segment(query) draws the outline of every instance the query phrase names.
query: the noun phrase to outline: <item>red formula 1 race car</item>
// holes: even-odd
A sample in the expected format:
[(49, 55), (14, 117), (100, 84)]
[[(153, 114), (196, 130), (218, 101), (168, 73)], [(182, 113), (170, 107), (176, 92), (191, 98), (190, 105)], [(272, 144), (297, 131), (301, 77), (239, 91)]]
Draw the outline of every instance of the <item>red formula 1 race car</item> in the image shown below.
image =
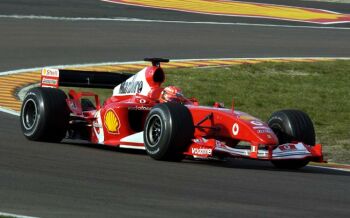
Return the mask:
[[(93, 143), (128, 148), (145, 149), (149, 156), (157, 160), (179, 161), (187, 156), (200, 159), (222, 159), (228, 157), (233, 157), (272, 161), (274, 165), (280, 168), (299, 168), (307, 165), (309, 161), (323, 162), (322, 148), (320, 144), (315, 144), (315, 134), (313, 124), (308, 115), (300, 110), (283, 110), (274, 112), (266, 123), (244, 112), (238, 111), (233, 108), (225, 108), (217, 103), (212, 107), (200, 106), (195, 99), (189, 99), (184, 96), (179, 88), (173, 86), (162, 88), (161, 84), (165, 81), (165, 76), (160, 64), (170, 60), (158, 58), (147, 58), (146, 61), (152, 62), (152, 66), (147, 67), (135, 74), (78, 71), (55, 69), (42, 69), (41, 86), (28, 91), (22, 105), (20, 119), (21, 127), (25, 137), (31, 140), (58, 142), (65, 138), (78, 139), (86, 139)], [(71, 89), (67, 95), (61, 90), (56, 88), (60, 86), (108, 88), (114, 88), (112, 96), (101, 105), (98, 96), (91, 92), (77, 92)]]

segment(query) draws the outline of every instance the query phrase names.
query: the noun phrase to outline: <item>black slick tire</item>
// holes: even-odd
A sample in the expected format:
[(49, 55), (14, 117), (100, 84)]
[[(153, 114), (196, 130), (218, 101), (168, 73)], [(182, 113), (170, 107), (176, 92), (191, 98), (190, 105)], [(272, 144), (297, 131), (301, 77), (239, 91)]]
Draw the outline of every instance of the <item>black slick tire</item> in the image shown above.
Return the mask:
[(66, 95), (62, 90), (51, 88), (36, 87), (29, 90), (26, 95), (21, 108), (20, 119), (20, 123), (22, 131), (24, 135), (27, 139), (37, 141), (55, 142), (59, 142), (65, 137), (68, 128), (69, 118), (69, 110), (66, 101)]
[(162, 103), (164, 104), (159, 104), (152, 108), (146, 119), (144, 130), (144, 143), (148, 155), (157, 160), (176, 161), (181, 161), (184, 157), (183, 153), (187, 146), (190, 144), (194, 134), (194, 127), (191, 113), (188, 108), (181, 104), (171, 103)]
[[(280, 110), (282, 111), (277, 111), (272, 114), (269, 119), (268, 122), (269, 127), (274, 131), (279, 140), (279, 144), (283, 144), (295, 141), (302, 142), (307, 145), (314, 146), (315, 144), (315, 133), (313, 124), (309, 116), (305, 112), (298, 110)], [(299, 160), (292, 160), (275, 160), (271, 162), (278, 168), (287, 169), (297, 169), (306, 166), (310, 161), (305, 159)]]

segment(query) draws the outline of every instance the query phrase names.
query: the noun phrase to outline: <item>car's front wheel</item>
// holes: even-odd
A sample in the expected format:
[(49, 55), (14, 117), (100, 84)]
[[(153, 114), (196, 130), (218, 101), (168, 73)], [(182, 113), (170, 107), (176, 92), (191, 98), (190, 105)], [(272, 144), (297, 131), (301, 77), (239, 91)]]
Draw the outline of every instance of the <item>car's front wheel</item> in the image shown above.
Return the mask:
[(162, 103), (164, 104), (159, 104), (152, 108), (146, 119), (144, 131), (144, 142), (147, 153), (153, 158), (157, 160), (178, 161), (183, 159), (183, 153), (185, 149), (191, 142), (194, 132), (194, 127), (191, 114), (188, 108), (181, 104), (171, 103)]
[[(314, 146), (315, 144), (315, 133), (313, 124), (310, 118), (306, 113), (299, 110), (283, 110), (272, 113), (268, 121), (269, 126), (274, 132), (278, 138), (279, 144), (283, 144), (295, 141), (302, 142), (307, 145)], [(306, 159), (297, 160), (299, 159), (291, 159), (289, 160), (275, 160), (271, 162), (278, 168), (291, 169), (297, 169), (306, 166), (310, 161)]]

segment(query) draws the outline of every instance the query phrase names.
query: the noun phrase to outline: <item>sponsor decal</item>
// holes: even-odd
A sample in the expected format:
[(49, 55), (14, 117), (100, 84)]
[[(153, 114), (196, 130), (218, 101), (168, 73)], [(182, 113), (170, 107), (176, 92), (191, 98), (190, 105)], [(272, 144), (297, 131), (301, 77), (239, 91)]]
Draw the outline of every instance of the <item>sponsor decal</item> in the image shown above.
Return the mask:
[(233, 127), (232, 125), (232, 132), (235, 137), (239, 132), (239, 125), (237, 123), (234, 123)]
[(250, 122), (252, 124), (256, 126), (263, 126), (264, 124), (263, 123), (259, 121), (254, 120)]
[(267, 128), (265, 129), (259, 129), (258, 128), (257, 133), (262, 134), (268, 133), (272, 133), (272, 130)]
[(280, 145), (278, 148), (282, 151), (286, 152), (287, 151), (293, 151), (297, 150), (296, 146), (293, 144), (283, 144), (285, 145)]
[(153, 107), (139, 106), (134, 106), (132, 107), (128, 107), (129, 110), (151, 110), (152, 108)]
[(43, 78), (42, 80), (42, 84), (49, 85), (57, 86), (58, 84), (58, 80), (57, 79), (53, 79)]
[(197, 155), (212, 155), (212, 149), (210, 148), (193, 148), (191, 149), (192, 153), (192, 154)]
[[(148, 84), (148, 82), (146, 78), (147, 68), (144, 68), (144, 69), (140, 71), (136, 74), (114, 88), (113, 92), (113, 96), (124, 95), (138, 94), (142, 94), (143, 96), (147, 96), (151, 90), (150, 84)], [(138, 100), (138, 98), (134, 99), (139, 103), (144, 104), (142, 103), (147, 103), (147, 100)]]
[(141, 93), (143, 86), (143, 82), (141, 81), (124, 81), (120, 86), (119, 93), (122, 94)]
[(106, 128), (109, 133), (114, 134), (119, 134), (120, 123), (119, 118), (114, 111), (115, 110), (109, 109), (105, 114), (104, 119), (104, 123)]
[(57, 69), (43, 69), (42, 71), (42, 75), (45, 76), (55, 77), (59, 77), (59, 70)]

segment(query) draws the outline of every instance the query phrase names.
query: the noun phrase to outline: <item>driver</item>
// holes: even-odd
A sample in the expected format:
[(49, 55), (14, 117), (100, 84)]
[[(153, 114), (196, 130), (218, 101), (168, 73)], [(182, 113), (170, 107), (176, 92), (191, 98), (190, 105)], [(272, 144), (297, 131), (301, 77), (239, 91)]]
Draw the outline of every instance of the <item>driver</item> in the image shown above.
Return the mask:
[(165, 87), (163, 91), (162, 91), (159, 99), (160, 103), (169, 102), (179, 103), (183, 103), (187, 102), (187, 100), (184, 96), (181, 89), (175, 86), (167, 86), (169, 87)]

